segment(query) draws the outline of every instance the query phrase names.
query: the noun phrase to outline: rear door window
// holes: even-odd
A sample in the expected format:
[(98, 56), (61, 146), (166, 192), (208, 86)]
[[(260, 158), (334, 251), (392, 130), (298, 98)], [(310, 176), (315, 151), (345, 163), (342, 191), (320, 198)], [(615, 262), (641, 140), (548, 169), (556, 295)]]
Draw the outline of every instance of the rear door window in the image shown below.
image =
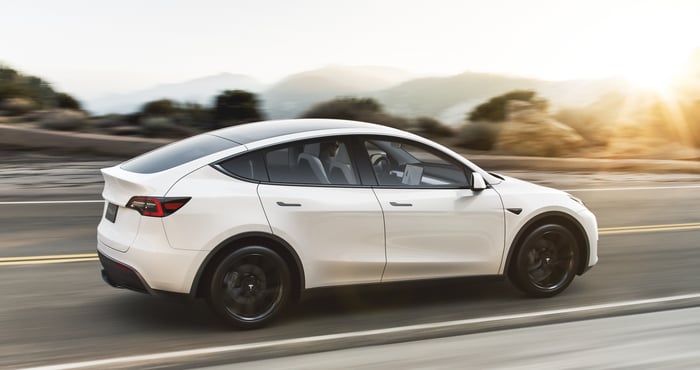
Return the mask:
[(359, 185), (359, 178), (354, 164), (349, 154), (348, 145), (343, 140), (335, 138), (325, 138), (320, 140), (291, 143), (265, 152), (264, 159), (269, 176), (269, 181), (279, 183), (309, 184), (318, 185)]
[(262, 155), (260, 152), (254, 152), (235, 157), (219, 163), (219, 166), (230, 173), (238, 177), (250, 180), (265, 182), (270, 180), (269, 179)]

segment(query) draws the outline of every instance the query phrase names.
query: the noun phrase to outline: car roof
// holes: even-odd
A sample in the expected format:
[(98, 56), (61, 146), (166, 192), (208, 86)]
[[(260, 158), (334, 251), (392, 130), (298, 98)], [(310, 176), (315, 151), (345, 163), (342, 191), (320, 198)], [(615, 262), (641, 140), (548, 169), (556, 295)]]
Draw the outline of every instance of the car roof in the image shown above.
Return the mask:
[(341, 129), (363, 129), (382, 130), (389, 134), (395, 131), (385, 126), (363, 122), (333, 119), (290, 119), (288, 120), (277, 120), (258, 122), (238, 125), (217, 130), (208, 133), (243, 145), (263, 140), (293, 134), (305, 132)]

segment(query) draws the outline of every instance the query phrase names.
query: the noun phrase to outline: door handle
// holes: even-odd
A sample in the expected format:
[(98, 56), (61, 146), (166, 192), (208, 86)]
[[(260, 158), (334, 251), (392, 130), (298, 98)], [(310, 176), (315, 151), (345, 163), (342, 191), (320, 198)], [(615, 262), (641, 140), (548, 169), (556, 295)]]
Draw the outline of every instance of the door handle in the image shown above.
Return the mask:
[(390, 205), (398, 207), (410, 207), (413, 205), (410, 203), (406, 203), (394, 202), (390, 202)]
[(275, 203), (277, 204), (277, 205), (285, 207), (301, 207), (301, 204), (299, 203), (288, 203), (280, 201), (279, 201)]

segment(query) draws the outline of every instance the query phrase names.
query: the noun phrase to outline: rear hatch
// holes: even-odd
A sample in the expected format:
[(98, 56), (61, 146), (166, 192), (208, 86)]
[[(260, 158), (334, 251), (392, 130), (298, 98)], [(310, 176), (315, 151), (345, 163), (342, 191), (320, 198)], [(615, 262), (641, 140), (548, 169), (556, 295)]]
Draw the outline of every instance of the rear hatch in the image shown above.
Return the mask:
[(122, 252), (127, 251), (134, 241), (138, 232), (142, 217), (139, 212), (126, 206), (130, 199), (135, 196), (162, 196), (177, 179), (168, 179), (168, 173), (162, 173), (158, 176), (153, 174), (140, 174), (126, 171), (117, 166), (109, 168), (102, 169), (105, 184), (102, 195), (105, 200), (105, 207), (102, 219), (98, 227), (98, 233), (101, 242), (109, 247)]
[(144, 217), (137, 210), (125, 207), (133, 197), (163, 197), (178, 180), (195, 170), (209, 164), (213, 161), (245, 150), (245, 146), (231, 140), (208, 134), (201, 134), (165, 146), (137, 157), (118, 166), (102, 169), (105, 184), (102, 196), (105, 200), (105, 207), (102, 219), (98, 228), (98, 241), (118, 251), (126, 252), (135, 240)]

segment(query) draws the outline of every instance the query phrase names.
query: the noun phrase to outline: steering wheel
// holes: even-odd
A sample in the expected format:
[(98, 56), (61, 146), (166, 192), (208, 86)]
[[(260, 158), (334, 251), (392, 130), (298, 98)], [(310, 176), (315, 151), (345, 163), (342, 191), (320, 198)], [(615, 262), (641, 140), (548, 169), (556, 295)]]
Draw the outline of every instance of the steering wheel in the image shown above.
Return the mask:
[(370, 156), (370, 160), (376, 174), (380, 177), (384, 177), (388, 175), (391, 168), (390, 161), (385, 153), (375, 153)]

